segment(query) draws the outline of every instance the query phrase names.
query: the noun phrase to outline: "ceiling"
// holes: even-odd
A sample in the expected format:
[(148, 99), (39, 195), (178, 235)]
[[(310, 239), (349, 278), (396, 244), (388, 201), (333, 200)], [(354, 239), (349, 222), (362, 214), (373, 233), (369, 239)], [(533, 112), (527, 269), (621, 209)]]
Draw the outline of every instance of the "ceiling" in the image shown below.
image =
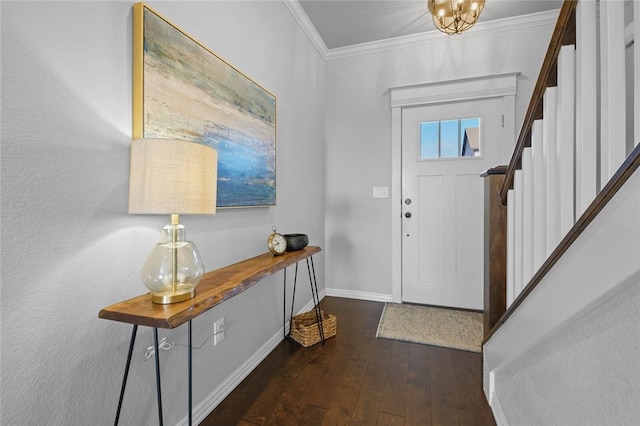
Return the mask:
[[(426, 32), (435, 30), (431, 16), (427, 9), (427, 0), (298, 0), (301, 6), (328, 48), (330, 49), (383, 40)], [(479, 22), (495, 20), (557, 9), (561, 6), (563, 0), (487, 0)]]

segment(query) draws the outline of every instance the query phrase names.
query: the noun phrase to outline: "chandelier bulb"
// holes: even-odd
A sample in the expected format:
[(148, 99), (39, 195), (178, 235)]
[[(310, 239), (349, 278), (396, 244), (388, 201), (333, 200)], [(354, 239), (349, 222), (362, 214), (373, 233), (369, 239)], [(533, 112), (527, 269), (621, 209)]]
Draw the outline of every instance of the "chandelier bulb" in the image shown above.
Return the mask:
[(485, 0), (428, 0), (427, 4), (433, 20), (435, 27), (439, 30), (450, 35), (453, 34), (459, 34), (473, 26), (477, 21), (482, 12), (485, 4)]

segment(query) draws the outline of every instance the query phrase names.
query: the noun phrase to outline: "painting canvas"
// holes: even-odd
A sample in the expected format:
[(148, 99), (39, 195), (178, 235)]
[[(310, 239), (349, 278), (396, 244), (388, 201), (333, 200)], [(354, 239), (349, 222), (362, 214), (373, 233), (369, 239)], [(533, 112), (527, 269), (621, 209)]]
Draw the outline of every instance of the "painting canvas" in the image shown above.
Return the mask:
[(275, 96), (142, 3), (136, 3), (134, 7), (134, 71), (133, 138), (173, 138), (194, 141), (211, 146), (218, 151), (218, 174), (217, 207), (275, 206), (276, 196), (276, 172), (275, 168), (276, 140), (276, 101)]

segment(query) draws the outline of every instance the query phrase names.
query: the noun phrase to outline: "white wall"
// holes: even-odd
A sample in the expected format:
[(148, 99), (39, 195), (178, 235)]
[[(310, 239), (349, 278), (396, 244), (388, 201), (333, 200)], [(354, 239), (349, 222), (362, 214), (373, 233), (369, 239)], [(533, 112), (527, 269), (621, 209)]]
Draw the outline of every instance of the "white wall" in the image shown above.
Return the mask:
[[(129, 325), (98, 319), (100, 308), (146, 292), (138, 276), (143, 262), (168, 218), (127, 215), (129, 148), (131, 136), (132, 2), (1, 2), (2, 70), (1, 245), (2, 403), (0, 424), (46, 424), (71, 425), (108, 424), (113, 421), (131, 329)], [(212, 217), (182, 217), (190, 239), (197, 244), (209, 270), (266, 252), (266, 238), (275, 222), (281, 232), (306, 232), (312, 244), (324, 247), (324, 63), (282, 2), (180, 2), (149, 2), (153, 8), (277, 95), (278, 130), (277, 141), (278, 207), (225, 210)], [(198, 318), (193, 324), (195, 345), (200, 345), (212, 332), (213, 322), (224, 315), (229, 326), (224, 343), (214, 348), (211, 342), (194, 352), (194, 406), (207, 398), (215, 388), (282, 328), (282, 276), (281, 272)], [(120, 424), (157, 424), (153, 361), (143, 362), (143, 351), (153, 343), (151, 329), (140, 328)], [(161, 354), (165, 424), (176, 424), (187, 415), (186, 347), (176, 347)], [(304, 276), (298, 289), (296, 310), (312, 299)], [(186, 327), (160, 333), (179, 344), (186, 344)], [(324, 251), (315, 257), (320, 288), (324, 287)]]
[(516, 102), (516, 128), (518, 132), (555, 23), (555, 19), (541, 19), (541, 23), (515, 26), (504, 23), (500, 28), (477, 25), (472, 32), (451, 37), (438, 33), (437, 37), (405, 47), (391, 47), (362, 54), (336, 55), (327, 61), (326, 154), (326, 192), (327, 287), (339, 294), (352, 292), (392, 297), (391, 247), (391, 202), (400, 202), (401, 194), (391, 193), (389, 199), (372, 199), (372, 186), (392, 186), (391, 142), (391, 112), (388, 89), (392, 87), (508, 72), (519, 72)]
[(525, 355), (496, 374), (495, 382), (499, 387), (499, 400), (508, 424), (519, 425), (561, 424), (565, 425), (610, 424), (631, 425), (640, 423), (640, 407), (637, 403), (640, 393), (638, 381), (640, 374), (640, 342), (640, 276), (636, 276), (614, 294)]

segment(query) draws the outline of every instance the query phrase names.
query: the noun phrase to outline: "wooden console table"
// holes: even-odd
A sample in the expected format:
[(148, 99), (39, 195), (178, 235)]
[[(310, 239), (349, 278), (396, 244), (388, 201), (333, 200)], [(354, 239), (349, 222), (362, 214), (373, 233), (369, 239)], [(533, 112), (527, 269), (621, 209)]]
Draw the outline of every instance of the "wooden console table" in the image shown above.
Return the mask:
[[(98, 317), (131, 324), (133, 327), (115, 422), (118, 423), (138, 326), (154, 327), (154, 338), (156, 381), (159, 423), (163, 425), (158, 346), (158, 328), (172, 329), (188, 322), (189, 418), (189, 425), (192, 425), (192, 342), (191, 321), (206, 311), (248, 289), (262, 279), (296, 263), (296, 282), (297, 280), (297, 263), (302, 260), (306, 260), (320, 334), (324, 344), (324, 335), (320, 318), (319, 299), (312, 256), (322, 250), (317, 246), (308, 246), (302, 250), (294, 251), (275, 257), (267, 253), (212, 271), (205, 273), (197, 288), (195, 298), (169, 305), (152, 304), (150, 293), (112, 305), (101, 310)], [(286, 306), (286, 272), (284, 278), (285, 289), (284, 294)]]

